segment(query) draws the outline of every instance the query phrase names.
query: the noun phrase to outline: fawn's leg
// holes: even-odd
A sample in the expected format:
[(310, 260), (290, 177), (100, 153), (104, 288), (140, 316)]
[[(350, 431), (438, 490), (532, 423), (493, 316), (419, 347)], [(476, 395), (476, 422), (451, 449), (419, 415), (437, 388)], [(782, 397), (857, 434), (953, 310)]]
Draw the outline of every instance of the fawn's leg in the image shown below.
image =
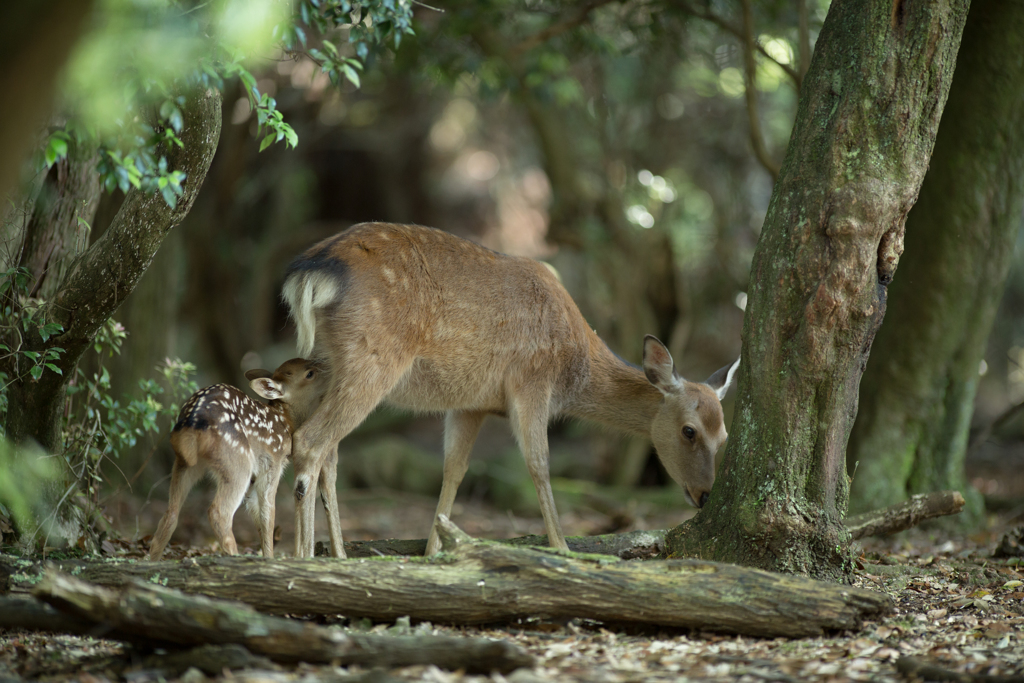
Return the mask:
[[(450, 516), (457, 490), (467, 471), (472, 447), (478, 435), (486, 413), (451, 411), (446, 416), (444, 436), (444, 468), (442, 489), (433, 521), (441, 514)], [(434, 524), (432, 523), (427, 543), (425, 555), (433, 555), (440, 551), (440, 541)]]
[(180, 510), (184, 500), (197, 481), (201, 478), (205, 471), (201, 466), (188, 467), (181, 458), (176, 456), (172, 471), (169, 495), (168, 507), (161, 519), (151, 541), (149, 559), (153, 561), (160, 559), (176, 527)]
[(217, 489), (208, 513), (211, 526), (221, 546), (222, 551), (230, 555), (237, 555), (237, 545), (232, 531), (233, 517), (243, 500), (250, 485), (251, 473), (247, 466), (243, 471), (220, 470), (216, 471), (217, 479)]
[(270, 459), (270, 465), (266, 471), (257, 476), (247, 499), (247, 504), (250, 514), (260, 533), (262, 555), (267, 558), (273, 558), (273, 541), (275, 514), (276, 496), (279, 482), (284, 466), (284, 459), (277, 461)]

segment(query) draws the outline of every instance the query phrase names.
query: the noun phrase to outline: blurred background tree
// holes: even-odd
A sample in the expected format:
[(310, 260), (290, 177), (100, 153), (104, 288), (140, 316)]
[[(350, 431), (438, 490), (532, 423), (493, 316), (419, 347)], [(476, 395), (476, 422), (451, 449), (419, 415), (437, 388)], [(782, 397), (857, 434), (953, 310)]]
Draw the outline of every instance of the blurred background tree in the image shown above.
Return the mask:
[[(126, 125), (110, 106), (123, 106), (124, 82), (110, 77), (134, 68), (170, 83), (208, 58), (211, 44), (238, 45), (219, 61), (244, 69), (252, 81), (217, 66), (222, 103), (216, 155), (184, 221), (163, 238), (153, 260), (115, 314), (128, 333), (121, 352), (108, 361), (111, 396), (138, 395), (137, 383), (166, 358), (187, 358), (198, 366), (200, 383), (241, 382), (243, 369), (273, 366), (294, 354), (294, 338), (278, 296), (284, 267), (301, 248), (364, 219), (434, 225), (508, 253), (543, 258), (554, 266), (592, 325), (624, 359), (639, 362), (643, 334), (653, 333), (667, 342), (685, 377), (700, 379), (738, 355), (751, 259), (794, 119), (798, 94), (826, 13), (828, 0), (711, 2), (659, 1), (370, 3), (377, 11), (409, 14), (414, 36), (394, 22), (351, 24), (339, 13), (331, 51), (320, 43), (323, 29), (304, 16), (334, 2), (268, 3), (266, 13), (250, 12), (251, 3), (145, 3), (128, 0), (98, 0), (59, 84), (57, 112), (79, 107), (100, 124)], [(440, 425), (433, 420), (383, 413), (341, 449), (348, 485), (407, 487), (433, 494), (440, 475)], [(552, 427), (552, 468), (564, 496), (580, 489), (571, 480), (660, 491), (667, 480), (646, 444), (569, 424)], [(77, 244), (94, 243), (113, 223), (126, 198), (121, 187), (105, 193), (88, 173), (104, 171), (73, 134), (48, 169), (45, 158), (67, 113), (47, 122), (36, 119), (33, 142), (45, 157), (28, 172), (24, 197), (35, 197), (48, 182), (83, 188), (84, 197), (45, 221), (69, 224)], [(465, 490), (534, 513), (533, 493), (504, 427), (486, 428)], [(1014, 385), (1004, 358), (1024, 332), (1008, 321), (988, 351), (989, 372), (979, 390), (977, 424), (985, 424), (1008, 405)], [(141, 471), (139, 482), (153, 483), (169, 472), (169, 457), (153, 457), (153, 441), (118, 461), (126, 475), (108, 472), (111, 485)], [(8, 267), (21, 263), (26, 226), (38, 212), (16, 201), (4, 207)], [(277, 144), (261, 152), (254, 138), (267, 116), (264, 94), (298, 137), (295, 150)], [(67, 266), (26, 264), (37, 274), (32, 295), (43, 295), (46, 279)], [(358, 32), (377, 28), (402, 35), (397, 48), (393, 33), (360, 45)], [(674, 510), (684, 508), (683, 496), (671, 485), (663, 494)], [(161, 119), (164, 90), (144, 107)], [(345, 73), (346, 59), (357, 59), (366, 69)], [(286, 27), (307, 26), (306, 45)], [(607, 528), (638, 523), (627, 515)], [(18, 163), (16, 151), (4, 152), (5, 163)], [(334, 59), (335, 79), (321, 67)]]
[[(929, 170), (919, 198), (907, 218), (906, 262), (890, 289), (889, 310), (871, 354), (861, 388), (860, 408), (847, 455), (854, 478), (850, 510), (859, 512), (896, 503), (913, 494), (946, 489), (963, 490), (970, 504), (957, 523), (977, 524), (983, 512), (982, 498), (966, 481), (965, 466), (979, 385), (989, 373), (989, 357), (1005, 388), (1007, 349), (986, 348), (1013, 258), (1024, 206), (1024, 41), (1024, 9), (1016, 3), (993, 0), (973, 1), (952, 85)], [(991, 417), (979, 421), (974, 441), (980, 456), (991, 433)], [(992, 394), (980, 400), (993, 404)], [(1015, 413), (1008, 413), (1002, 422), (1009, 422)]]

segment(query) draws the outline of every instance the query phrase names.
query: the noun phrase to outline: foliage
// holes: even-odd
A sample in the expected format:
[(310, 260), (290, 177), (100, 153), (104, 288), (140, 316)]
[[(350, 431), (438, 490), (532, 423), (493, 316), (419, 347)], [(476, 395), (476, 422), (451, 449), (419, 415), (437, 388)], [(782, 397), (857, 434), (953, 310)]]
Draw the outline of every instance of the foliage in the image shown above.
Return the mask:
[(36, 520), (43, 519), (47, 512), (44, 499), (39, 493), (58, 478), (59, 470), (55, 459), (40, 450), (29, 445), (19, 447), (12, 444), (5, 438), (0, 437), (0, 532), (8, 533), (13, 530), (4, 529), (4, 520), (10, 520), (17, 529), (24, 531), (32, 529), (36, 524)]
[[(181, 146), (185, 93), (196, 88), (224, 89), (227, 82), (238, 79), (257, 119), (256, 134), (261, 137), (260, 151), (281, 140), (289, 147), (296, 147), (299, 137), (278, 108), (274, 97), (262, 90), (249, 65), (283, 52), (294, 54), (315, 43), (307, 52), (337, 84), (343, 78), (358, 87), (363, 63), (379, 47), (392, 38), (397, 49), (402, 35), (411, 33), (411, 5), (393, 0), (374, 0), (353, 3), (346, 0), (303, 0), (290, 16), (287, 5), (277, 0), (230, 1), (195, 4), (183, 2), (152, 3), (145, 0), (105, 0), (100, 6), (96, 29), (85, 39), (72, 60), (64, 93), (67, 121), (51, 133), (36, 158), (37, 166), (48, 168), (67, 155), (70, 142), (99, 149), (100, 180), (107, 191), (136, 189), (160, 193), (172, 209), (182, 193), (183, 172), (168, 168), (166, 153), (171, 146)], [(350, 47), (336, 45), (346, 37)]]
[[(162, 380), (139, 379), (139, 394), (118, 400), (111, 394), (111, 378), (105, 362), (120, 352), (127, 333), (120, 324), (110, 318), (93, 341), (93, 358), (87, 358), (91, 372), (77, 368), (75, 378), (68, 386), (63, 435), (64, 449), (55, 460), (47, 460), (29, 449), (19, 453), (0, 434), (0, 514), (14, 520), (20, 530), (34, 535), (49, 525), (39, 523), (34, 530), (28, 520), (41, 519), (41, 508), (48, 508), (49, 519), (93, 519), (98, 511), (102, 464), (134, 447), (142, 436), (164, 432), (178, 413), (180, 401), (196, 391), (194, 364), (168, 358), (156, 368)], [(62, 332), (61, 326), (43, 321), (38, 313), (43, 303), (26, 295), (30, 277), (24, 268), (8, 270), (0, 283), (0, 290), (7, 299), (0, 321), (0, 330), (9, 343), (1, 344), (3, 367), (18, 368), (21, 378), (39, 379), (46, 371), (62, 373), (55, 363), (64, 349), (52, 346), (43, 354), (21, 349), (24, 335), (38, 334), (45, 340)], [(0, 371), (0, 424), (7, 411), (9, 384), (16, 379)], [(47, 500), (46, 487), (36, 483), (59, 478), (61, 472), (65, 481), (61, 492)], [(22, 305), (12, 306), (11, 297), (16, 297)]]
[[(0, 364), (0, 416), (7, 413), (7, 388), (11, 382), (27, 377), (38, 380), (46, 369), (61, 374), (63, 373), (54, 363), (65, 350), (60, 347), (49, 347), (42, 353), (25, 349), (26, 335), (38, 334), (44, 342), (63, 331), (61, 326), (41, 319), (39, 301), (29, 301), (26, 296), (31, 274), (25, 267), (8, 268), (0, 277), (0, 299), (4, 308), (0, 312)], [(12, 376), (11, 368), (19, 376)]]

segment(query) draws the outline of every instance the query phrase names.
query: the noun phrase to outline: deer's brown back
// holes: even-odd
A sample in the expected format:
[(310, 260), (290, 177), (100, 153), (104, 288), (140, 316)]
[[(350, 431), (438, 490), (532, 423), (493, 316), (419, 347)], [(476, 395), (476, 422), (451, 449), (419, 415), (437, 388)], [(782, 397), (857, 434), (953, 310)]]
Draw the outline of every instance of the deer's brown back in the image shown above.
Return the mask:
[(415, 409), (438, 410), (469, 408), (505, 411), (507, 391), (542, 378), (554, 383), (555, 403), (575, 395), (589, 379), (588, 328), (578, 308), (550, 270), (537, 261), (500, 254), (442, 231), (418, 226), (363, 223), (313, 247), (293, 263), (289, 275), (329, 279), (336, 289), (332, 303), (317, 310), (314, 348), (318, 356), (355, 363), (366, 354), (392, 354), (397, 358), (415, 358), (413, 366), (387, 398), (391, 403)]

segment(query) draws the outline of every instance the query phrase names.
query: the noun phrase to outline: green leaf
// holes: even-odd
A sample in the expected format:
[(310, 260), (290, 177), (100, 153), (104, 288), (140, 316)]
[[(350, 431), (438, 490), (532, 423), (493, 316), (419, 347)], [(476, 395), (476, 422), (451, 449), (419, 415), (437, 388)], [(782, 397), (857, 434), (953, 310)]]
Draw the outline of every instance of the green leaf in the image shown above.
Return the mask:
[(29, 370), (31, 377), (35, 380), (39, 380), (43, 373), (43, 367), (39, 366), (34, 366)]
[(345, 75), (348, 80), (354, 85), (358, 88), (361, 87), (360, 80), (358, 73), (348, 64), (344, 64), (342, 68)]
[(272, 133), (264, 137), (264, 138), (261, 142), (259, 150), (261, 152), (273, 144), (275, 135)]
[(47, 368), (59, 375), (64, 375), (61, 369), (55, 365), (51, 363), (46, 363), (45, 366)]

